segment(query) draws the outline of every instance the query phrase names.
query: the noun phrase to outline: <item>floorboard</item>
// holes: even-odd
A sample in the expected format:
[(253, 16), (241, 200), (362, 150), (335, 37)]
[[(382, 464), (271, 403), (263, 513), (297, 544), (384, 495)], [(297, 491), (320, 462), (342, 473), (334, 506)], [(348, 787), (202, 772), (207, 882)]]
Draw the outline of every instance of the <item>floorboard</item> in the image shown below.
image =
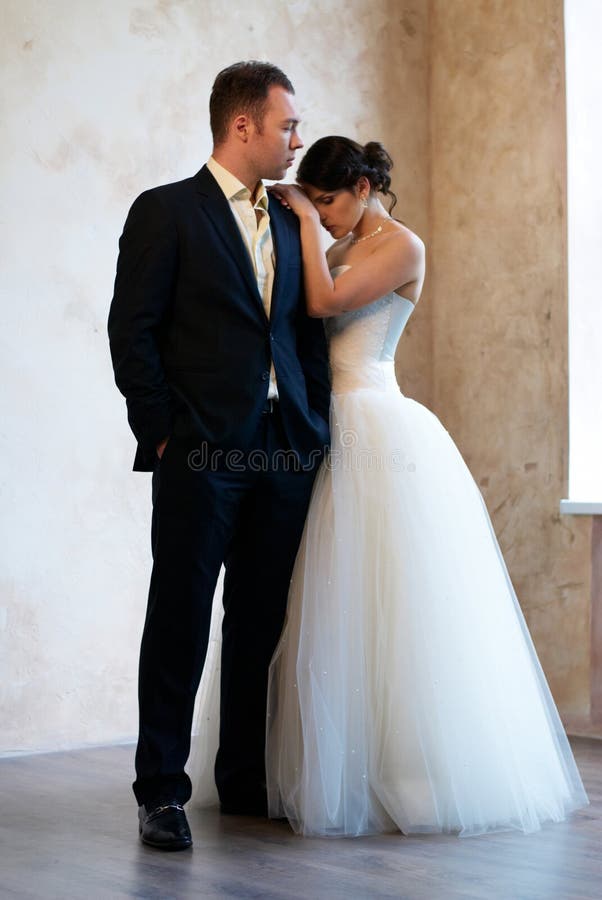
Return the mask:
[(267, 900), (367, 900), (382, 898), (401, 900), (598, 900), (602, 897), (602, 742), (576, 738), (572, 743), (592, 804), (565, 823), (547, 826), (534, 836), (506, 833), (470, 838), (386, 835), (355, 839), (308, 839), (295, 836), (286, 824), (220, 815), (216, 810), (188, 811), (195, 844), (193, 850), (169, 855), (146, 848), (137, 840), (136, 808), (130, 790), (133, 747), (121, 746), (0, 760), (0, 898), (77, 900), (120, 900), (126, 898), (169, 900), (236, 898)]

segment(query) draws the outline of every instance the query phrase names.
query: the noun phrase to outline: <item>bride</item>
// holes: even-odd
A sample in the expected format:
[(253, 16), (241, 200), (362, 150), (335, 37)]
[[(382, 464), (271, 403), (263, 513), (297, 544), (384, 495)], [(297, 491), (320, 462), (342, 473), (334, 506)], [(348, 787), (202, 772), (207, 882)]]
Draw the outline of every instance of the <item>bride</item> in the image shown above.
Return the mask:
[[(269, 675), (266, 762), (269, 816), (287, 818), (298, 833), (317, 835), (355, 835), (386, 831), (479, 833), (514, 828), (528, 833), (588, 803), (581, 780), (507, 572), (480, 493), (451, 438), (432, 412), (399, 392), (394, 373), (394, 350), (422, 290), (425, 250), (419, 238), (387, 213), (377, 194), (390, 195), (391, 158), (379, 143), (360, 145), (343, 137), (326, 137), (311, 146), (298, 171), (300, 187), (279, 184), (271, 190), (299, 217), (307, 304), (311, 314), (325, 319), (332, 373), (331, 453), (318, 474), (290, 588), (286, 623)], [(200, 719), (210, 718), (217, 699), (209, 677), (201, 692)], [(321, 225), (337, 240), (325, 256), (321, 245)], [(207, 760), (207, 745), (196, 752)]]

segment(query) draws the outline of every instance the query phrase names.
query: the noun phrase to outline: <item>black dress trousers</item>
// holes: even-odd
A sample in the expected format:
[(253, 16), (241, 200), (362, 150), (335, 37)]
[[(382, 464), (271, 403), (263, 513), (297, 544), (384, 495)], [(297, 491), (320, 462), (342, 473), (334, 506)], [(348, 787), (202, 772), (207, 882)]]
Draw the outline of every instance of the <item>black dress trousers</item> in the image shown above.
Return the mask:
[(216, 782), (222, 803), (239, 807), (258, 806), (265, 801), (265, 723), (268, 666), (283, 626), (290, 578), (303, 528), (319, 458), (304, 467), (291, 455), (277, 401), (260, 415), (252, 447), (243, 453), (211, 453), (207, 447), (173, 436), (153, 472), (152, 573), (140, 658), (139, 687), (140, 728), (134, 789), (138, 802), (148, 806), (175, 799), (184, 804), (191, 795), (191, 782), (184, 769), (188, 755), (195, 697), (206, 656), (213, 598), (221, 564), (225, 563), (224, 595), (214, 600), (224, 604), (222, 659), (220, 744), (216, 764)]

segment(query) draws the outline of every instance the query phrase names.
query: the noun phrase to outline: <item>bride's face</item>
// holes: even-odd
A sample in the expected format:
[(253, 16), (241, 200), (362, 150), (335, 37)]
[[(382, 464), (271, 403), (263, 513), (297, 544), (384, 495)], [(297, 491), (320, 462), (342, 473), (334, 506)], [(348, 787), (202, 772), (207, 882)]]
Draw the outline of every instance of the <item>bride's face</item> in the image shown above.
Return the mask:
[(355, 228), (362, 216), (364, 209), (360, 196), (360, 190), (358, 186), (329, 191), (304, 183), (302, 187), (319, 214), (321, 224), (331, 235), (335, 239), (339, 239), (345, 236)]

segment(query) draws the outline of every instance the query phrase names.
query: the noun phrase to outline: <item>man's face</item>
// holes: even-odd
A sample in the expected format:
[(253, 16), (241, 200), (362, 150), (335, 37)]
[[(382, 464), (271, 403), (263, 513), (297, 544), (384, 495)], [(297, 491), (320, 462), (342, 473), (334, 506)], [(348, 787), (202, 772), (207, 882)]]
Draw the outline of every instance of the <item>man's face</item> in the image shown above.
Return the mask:
[(249, 148), (258, 179), (281, 180), (289, 167), (293, 164), (296, 150), (304, 146), (297, 132), (299, 117), (295, 104), (295, 97), (280, 86), (272, 86), (268, 93), (263, 120), (259, 125), (253, 123)]

